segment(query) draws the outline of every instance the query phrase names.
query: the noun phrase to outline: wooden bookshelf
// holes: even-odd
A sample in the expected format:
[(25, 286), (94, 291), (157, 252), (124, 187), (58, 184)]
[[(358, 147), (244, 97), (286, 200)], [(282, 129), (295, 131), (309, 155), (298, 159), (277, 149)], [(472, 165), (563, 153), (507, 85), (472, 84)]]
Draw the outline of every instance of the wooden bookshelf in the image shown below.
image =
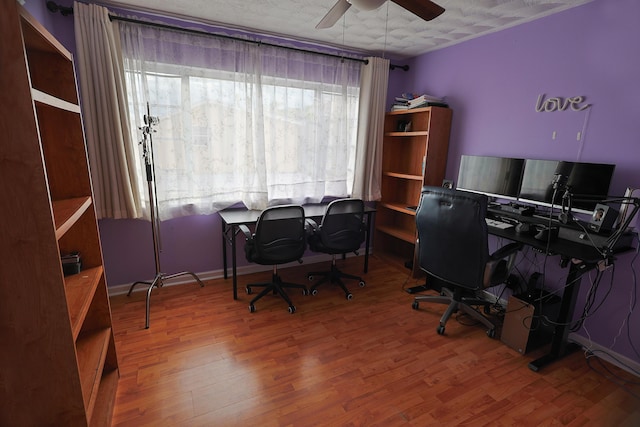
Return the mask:
[[(376, 252), (382, 252), (403, 263), (409, 261), (412, 265), (412, 276), (418, 277), (420, 272), (415, 261), (415, 244), (416, 240), (415, 217), (415, 208), (419, 202), (421, 190), (424, 185), (442, 185), (445, 174), (452, 114), (452, 110), (441, 107), (426, 107), (387, 113), (385, 117), (385, 129), (383, 146), (382, 197), (377, 207), (375, 244)], [(398, 129), (410, 122), (411, 131), (404, 132)]]
[[(114, 405), (119, 373), (107, 291), (76, 84), (72, 55), (15, 1), (9, 1), (0, 15), (0, 61), (3, 65), (1, 84), (3, 99), (0, 108), (3, 148), (0, 152), (0, 195), (6, 202), (0, 214), (0, 340), (4, 349), (0, 352), (0, 425), (66, 425), (70, 426), (109, 425)], [(60, 254), (79, 251), (83, 265), (79, 273), (64, 277)]]

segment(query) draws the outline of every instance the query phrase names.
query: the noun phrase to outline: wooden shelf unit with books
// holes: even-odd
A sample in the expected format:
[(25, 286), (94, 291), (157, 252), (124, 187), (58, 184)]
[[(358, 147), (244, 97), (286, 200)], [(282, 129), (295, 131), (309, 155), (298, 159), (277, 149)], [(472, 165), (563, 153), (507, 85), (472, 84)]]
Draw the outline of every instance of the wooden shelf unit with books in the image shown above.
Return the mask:
[(382, 168), (381, 201), (377, 204), (375, 246), (376, 252), (384, 254), (388, 258), (403, 264), (407, 263), (412, 267), (412, 277), (420, 277), (420, 272), (414, 259), (416, 235), (415, 220), (415, 208), (418, 204), (422, 186), (427, 185), (441, 186), (445, 175), (452, 115), (452, 110), (444, 107), (424, 107), (390, 112), (385, 115)]
[[(0, 195), (6, 203), (0, 214), (0, 373), (0, 425), (46, 425), (89, 426), (110, 425), (119, 377), (118, 364), (93, 197), (72, 55), (14, 0), (6, 3), (0, 18), (0, 61), (2, 68), (0, 115), (2, 146), (0, 153)], [(82, 265), (79, 273), (64, 276), (61, 255), (79, 251)]]

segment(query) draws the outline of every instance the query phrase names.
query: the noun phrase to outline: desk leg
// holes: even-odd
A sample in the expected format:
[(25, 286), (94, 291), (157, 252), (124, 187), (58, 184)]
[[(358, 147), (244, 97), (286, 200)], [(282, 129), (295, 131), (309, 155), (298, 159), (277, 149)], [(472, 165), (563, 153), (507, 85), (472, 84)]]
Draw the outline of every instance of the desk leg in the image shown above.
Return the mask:
[(230, 236), (231, 240), (232, 262), (232, 270), (233, 292), (233, 299), (237, 301), (237, 270), (236, 247), (236, 232), (237, 234), (236, 226), (232, 225), (230, 230), (231, 232)]
[(557, 321), (559, 323), (555, 327), (551, 348), (549, 353), (529, 363), (529, 368), (536, 372), (545, 366), (553, 362), (578, 349), (580, 347), (567, 341), (568, 335), (570, 331), (570, 327), (569, 323), (574, 310), (582, 274), (591, 269), (585, 264), (575, 264), (571, 262), (568, 276), (566, 280), (560, 308)]
[(228, 227), (224, 220), (221, 220), (222, 230), (221, 236), (222, 242), (222, 246), (223, 268), (223, 275), (224, 279), (228, 279), (227, 268), (227, 249), (226, 251), (227, 243), (227, 237)]
[(368, 211), (367, 216), (367, 224), (366, 241), (365, 245), (364, 268), (364, 273), (367, 273), (368, 271), (369, 252), (370, 248), (370, 237), (372, 230), (372, 222), (371, 217), (372, 213)]

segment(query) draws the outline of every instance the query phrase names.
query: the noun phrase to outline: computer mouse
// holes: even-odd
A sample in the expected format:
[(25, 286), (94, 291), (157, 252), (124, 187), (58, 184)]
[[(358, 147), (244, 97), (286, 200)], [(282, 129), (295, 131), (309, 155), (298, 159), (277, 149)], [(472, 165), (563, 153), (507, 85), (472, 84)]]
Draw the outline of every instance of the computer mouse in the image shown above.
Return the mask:
[(555, 240), (558, 236), (559, 232), (559, 228), (557, 227), (544, 227), (538, 231), (534, 237), (539, 240), (547, 241), (551, 241)]
[(518, 223), (515, 228), (516, 233), (521, 234), (532, 234), (532, 232), (536, 229), (530, 225), (532, 224), (526, 223)]

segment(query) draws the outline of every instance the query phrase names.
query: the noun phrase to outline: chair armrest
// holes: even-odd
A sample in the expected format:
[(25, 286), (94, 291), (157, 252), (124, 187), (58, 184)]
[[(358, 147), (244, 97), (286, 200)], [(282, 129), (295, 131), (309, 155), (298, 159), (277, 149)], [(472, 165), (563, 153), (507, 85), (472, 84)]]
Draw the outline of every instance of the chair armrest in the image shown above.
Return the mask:
[(238, 225), (238, 226), (241, 232), (242, 231), (248, 241), (249, 240), (253, 238), (252, 234), (249, 228), (244, 224), (242, 224)]
[(501, 283), (504, 283), (508, 278), (515, 262), (516, 258), (516, 254), (523, 246), (523, 244), (518, 242), (512, 242), (502, 247), (490, 255), (488, 262), (487, 262), (483, 279), (483, 286), (485, 287), (494, 286)]
[(318, 229), (318, 225), (313, 219), (309, 218), (306, 218), (305, 220), (305, 224), (306, 224), (305, 228), (310, 228), (312, 232), (313, 230), (314, 232)]
[(490, 255), (490, 260), (498, 260), (503, 259), (509, 256), (522, 249), (523, 244), (518, 242), (512, 242), (502, 247)]

